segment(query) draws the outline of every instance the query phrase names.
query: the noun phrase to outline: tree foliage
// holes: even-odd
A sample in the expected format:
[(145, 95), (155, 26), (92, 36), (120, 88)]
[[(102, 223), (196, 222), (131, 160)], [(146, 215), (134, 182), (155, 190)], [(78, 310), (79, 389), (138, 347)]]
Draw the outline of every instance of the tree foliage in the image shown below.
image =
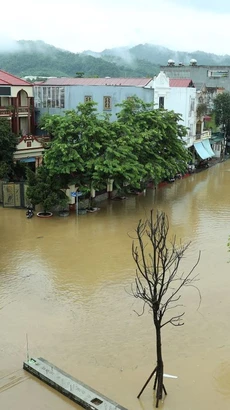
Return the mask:
[(161, 329), (168, 324), (175, 326), (182, 326), (184, 323), (183, 319), (185, 312), (181, 310), (183, 306), (180, 301), (182, 288), (186, 286), (191, 286), (199, 291), (195, 284), (197, 276), (193, 275), (194, 270), (199, 262), (200, 254), (195, 265), (187, 272), (180, 273), (180, 264), (190, 243), (178, 245), (175, 235), (171, 240), (169, 234), (169, 222), (168, 218), (164, 212), (156, 212), (150, 211), (150, 217), (145, 220), (140, 220), (136, 229), (136, 237), (133, 242), (132, 249), (132, 254), (136, 267), (135, 283), (132, 289), (133, 296), (141, 300), (152, 316), (156, 337), (156, 347), (157, 365), (138, 396), (138, 399), (147, 385), (155, 373), (154, 389), (156, 392), (156, 407), (166, 391), (163, 380), (164, 366), (162, 352), (162, 338)]
[(56, 175), (74, 175), (77, 185), (83, 190), (98, 189), (105, 185), (108, 179), (113, 179), (118, 187), (128, 184), (138, 188), (141, 183), (152, 178), (157, 181), (165, 177), (173, 175), (184, 170), (189, 157), (188, 153), (181, 138), (186, 134), (186, 129), (178, 123), (180, 116), (171, 111), (154, 109), (151, 104), (146, 104), (134, 96), (120, 105), (120, 112), (116, 121), (111, 122), (108, 115), (100, 116), (97, 112), (95, 102), (89, 102), (79, 105), (76, 110), (66, 111), (64, 116), (56, 115), (46, 115), (42, 120), (43, 126), (53, 137), (49, 147), (44, 156), (44, 162), (51, 176)]
[(222, 126), (222, 128), (225, 133), (225, 135), (230, 135), (230, 93), (228, 92), (223, 92), (225, 93), (218, 94), (216, 98), (214, 100), (214, 108), (215, 120), (217, 125)]
[(75, 53), (57, 48), (42, 41), (19, 41), (16, 49), (9, 52), (0, 52), (1, 58), (1, 68), (17, 76), (39, 76), (44, 77), (55, 76), (59, 77), (68, 76), (74, 77), (76, 72), (83, 73), (85, 77), (96, 77), (94, 76), (104, 77), (108, 76), (113, 77), (141, 77), (150, 75), (152, 77), (159, 72), (159, 66), (153, 64), (147, 61), (140, 61), (132, 57), (132, 65), (126, 60), (113, 57), (111, 61), (109, 56), (103, 55), (95, 57), (84, 53)]
[(10, 123), (7, 119), (1, 118), (0, 121), (0, 178), (7, 177), (13, 172), (14, 165), (13, 162), (13, 155), (16, 149), (16, 146), (18, 142), (18, 138), (17, 137), (11, 130)]
[(63, 205), (63, 200), (67, 199), (65, 192), (61, 190), (62, 186), (60, 182), (57, 178), (50, 176), (45, 167), (41, 165), (38, 169), (36, 173), (28, 168), (27, 171), (27, 176), (28, 186), (26, 194), (33, 206), (41, 204), (44, 214), (51, 210), (58, 205)]

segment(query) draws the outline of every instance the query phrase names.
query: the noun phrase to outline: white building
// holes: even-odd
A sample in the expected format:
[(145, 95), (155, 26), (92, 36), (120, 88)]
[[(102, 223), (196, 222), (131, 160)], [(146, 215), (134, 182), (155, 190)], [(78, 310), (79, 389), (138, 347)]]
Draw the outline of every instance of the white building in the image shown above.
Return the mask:
[(170, 78), (169, 81), (170, 89), (171, 91), (167, 100), (167, 104), (166, 108), (180, 114), (182, 119), (180, 122), (188, 129), (188, 134), (185, 140), (187, 147), (192, 146), (194, 142), (196, 134), (196, 89), (191, 79), (174, 79)]

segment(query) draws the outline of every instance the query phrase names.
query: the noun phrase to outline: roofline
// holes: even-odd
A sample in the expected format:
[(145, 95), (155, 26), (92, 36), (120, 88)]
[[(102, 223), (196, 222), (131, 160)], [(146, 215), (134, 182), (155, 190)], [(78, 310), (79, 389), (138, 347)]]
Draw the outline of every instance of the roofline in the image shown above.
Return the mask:
[[(26, 83), (25, 85), (31, 86), (31, 83), (30, 83), (25, 80), (23, 80), (23, 79), (3, 70), (0, 69), (0, 73), (2, 72), (12, 77), (13, 77), (18, 80), (22, 81)], [(7, 81), (3, 80), (4, 81), (8, 84), (11, 85), (13, 85)]]

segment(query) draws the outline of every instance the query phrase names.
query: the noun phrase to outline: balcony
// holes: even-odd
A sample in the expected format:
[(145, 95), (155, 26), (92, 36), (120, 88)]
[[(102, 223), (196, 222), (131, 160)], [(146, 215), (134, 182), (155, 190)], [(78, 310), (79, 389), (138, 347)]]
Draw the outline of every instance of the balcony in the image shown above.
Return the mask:
[(29, 113), (30, 115), (30, 111), (31, 111), (29, 107), (27, 106), (19, 106), (21, 107), (17, 107), (15, 111), (15, 114), (21, 117), (22, 116), (28, 116)]
[(11, 107), (0, 107), (0, 117), (11, 117), (12, 115), (12, 111)]
[(205, 131), (204, 131), (200, 134), (196, 134), (195, 139), (197, 140), (201, 140), (211, 138), (211, 131), (209, 130)]

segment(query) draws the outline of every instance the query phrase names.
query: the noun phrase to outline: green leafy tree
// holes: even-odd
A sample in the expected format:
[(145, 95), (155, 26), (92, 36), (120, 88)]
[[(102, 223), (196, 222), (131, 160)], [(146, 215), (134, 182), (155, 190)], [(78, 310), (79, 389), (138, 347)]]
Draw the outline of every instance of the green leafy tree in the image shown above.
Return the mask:
[(98, 189), (103, 183), (105, 187), (105, 181), (101, 181), (98, 177), (97, 171), (95, 166), (97, 158), (103, 154), (105, 145), (105, 141), (109, 136), (109, 129), (111, 125), (107, 116), (99, 118), (94, 102), (88, 102), (78, 106), (77, 110), (67, 111), (64, 116), (47, 116), (43, 118), (44, 124), (44, 128), (50, 133), (55, 136), (44, 156), (44, 162), (51, 176), (58, 175), (64, 177), (69, 175), (84, 192), (90, 192), (91, 188)]
[(49, 175), (47, 170), (44, 166), (40, 166), (35, 174), (29, 167), (27, 170), (27, 176), (28, 186), (26, 194), (28, 198), (35, 208), (35, 205), (41, 204), (43, 210), (44, 215), (51, 210), (56, 206), (59, 205), (63, 206), (63, 200), (67, 200), (67, 197), (65, 193), (61, 188), (61, 184), (59, 180), (53, 176)]
[(230, 94), (229, 92), (225, 92), (218, 95), (217, 96), (214, 100), (214, 109), (213, 109), (215, 116), (215, 120), (217, 125), (222, 127), (223, 131), (224, 131), (226, 136), (230, 134)]
[(223, 157), (226, 150), (226, 145), (227, 139), (230, 135), (230, 94), (229, 92), (225, 92), (218, 95), (217, 96), (214, 100), (214, 107), (213, 111), (215, 118), (216, 125), (221, 127), (222, 130), (224, 134), (224, 139), (222, 145), (221, 153), (221, 157)]
[(18, 138), (17, 137), (11, 130), (9, 121), (7, 119), (1, 118), (0, 121), (0, 178), (7, 177), (9, 177), (12, 173), (14, 168), (13, 159), (13, 155), (16, 149), (16, 146), (18, 142)]
[(64, 116), (54, 115), (47, 115), (42, 119), (44, 128), (54, 137), (44, 157), (44, 162), (51, 176), (56, 175), (63, 176), (74, 175), (76, 183), (81, 190), (89, 192), (92, 188), (97, 189), (105, 186), (107, 179), (112, 179), (120, 189), (128, 184), (138, 188), (143, 182), (152, 178), (158, 181), (164, 177), (173, 175), (185, 169), (189, 156), (188, 152), (185, 148), (182, 138), (186, 133), (186, 129), (178, 124), (180, 116), (171, 111), (155, 110), (151, 104), (147, 104), (135, 97), (120, 105), (121, 110), (116, 121), (111, 122), (109, 116), (99, 116), (96, 109), (96, 103), (90, 102), (78, 105), (77, 110), (67, 111)]
[(174, 176), (177, 172), (184, 172), (190, 157), (189, 153), (184, 144), (183, 138), (187, 133), (186, 127), (179, 125), (180, 115), (172, 111), (154, 109), (154, 105), (146, 103), (136, 97), (134, 97), (119, 104), (121, 110), (118, 116), (118, 122), (126, 125), (126, 128), (132, 130), (134, 145), (133, 147), (138, 159), (139, 164), (144, 168), (142, 179), (148, 180), (151, 178), (157, 182), (166, 177)]

